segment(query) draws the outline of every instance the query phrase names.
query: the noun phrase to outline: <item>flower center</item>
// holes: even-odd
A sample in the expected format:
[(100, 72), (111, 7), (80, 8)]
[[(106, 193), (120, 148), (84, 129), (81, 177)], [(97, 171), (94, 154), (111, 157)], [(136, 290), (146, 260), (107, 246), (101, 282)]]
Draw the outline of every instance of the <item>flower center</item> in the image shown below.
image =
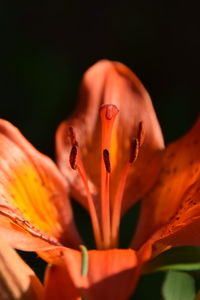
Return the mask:
[(72, 169), (77, 170), (84, 185), (87, 197), (89, 211), (96, 243), (97, 249), (105, 249), (116, 248), (118, 245), (120, 220), (123, 195), (130, 167), (137, 159), (139, 151), (144, 139), (144, 130), (142, 121), (139, 123), (137, 136), (130, 143), (130, 152), (128, 161), (125, 164), (122, 170), (114, 197), (114, 201), (112, 207), (110, 201), (110, 177), (112, 172), (111, 157), (110, 157), (113, 152), (112, 137), (115, 120), (119, 112), (118, 108), (114, 105), (110, 104), (106, 104), (101, 106), (99, 111), (101, 120), (101, 183), (99, 199), (100, 203), (100, 216), (97, 212), (92, 195), (90, 191), (87, 176), (81, 156), (79, 146), (72, 127), (69, 128), (69, 134), (72, 146), (69, 159), (70, 163)]

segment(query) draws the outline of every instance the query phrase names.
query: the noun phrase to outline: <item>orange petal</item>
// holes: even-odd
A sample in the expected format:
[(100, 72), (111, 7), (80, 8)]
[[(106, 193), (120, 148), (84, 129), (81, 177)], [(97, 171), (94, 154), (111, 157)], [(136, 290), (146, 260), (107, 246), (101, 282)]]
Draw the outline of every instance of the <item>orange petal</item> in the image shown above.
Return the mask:
[(67, 251), (64, 255), (65, 260), (68, 271), (70, 275), (75, 286), (80, 289), (80, 292), (82, 296), (86, 297), (86, 299), (105, 300), (115, 299), (116, 300), (124, 300), (129, 298), (135, 286), (135, 269), (137, 265), (137, 259), (136, 255), (134, 251), (130, 249), (124, 250), (120, 249), (104, 250), (92, 250), (88, 251), (88, 269), (85, 274), (81, 274), (82, 264), (82, 257), (80, 252), (70, 251), (72, 252)]
[(0, 215), (0, 238), (2, 238), (7, 241), (7, 242), (11, 247), (22, 250), (27, 251), (37, 251), (37, 250), (39, 246), (39, 249), (48, 247), (57, 246), (60, 244), (56, 240), (51, 237), (41, 232), (35, 228), (33, 228), (28, 223), (20, 225), (11, 219), (6, 216)]
[[(45, 279), (46, 289), (51, 285), (52, 293), (56, 297), (61, 294), (63, 296), (60, 298), (68, 300), (67, 295), (71, 295), (72, 299), (75, 299), (80, 296), (90, 299), (101, 300), (103, 299), (108, 300), (112, 299), (119, 300), (124, 300), (128, 299), (135, 288), (141, 272), (141, 267), (146, 260), (149, 259), (151, 249), (146, 246), (139, 253), (137, 258), (137, 256), (134, 250), (130, 249), (93, 250), (87, 251), (87, 263), (83, 270), (84, 258), (83, 253), (79, 251), (62, 247), (57, 247), (41, 248), (40, 256), (44, 258), (47, 261), (58, 265), (59, 267), (52, 266), (47, 270), (46, 281)], [(60, 292), (56, 295), (56, 285)], [(60, 286), (65, 281), (64, 288), (58, 286)], [(139, 269), (138, 267), (138, 257), (140, 262)], [(46, 291), (46, 295), (50, 295), (50, 292)]]
[[(45, 283), (47, 289), (51, 284), (52, 294), (56, 296), (56, 285), (59, 290), (58, 295), (62, 295), (62, 297), (57, 299), (78, 299), (79, 295), (86, 297), (86, 299), (105, 300), (115, 299), (116, 300), (125, 300), (129, 298), (135, 287), (140, 274), (137, 269), (137, 264), (138, 260), (135, 251), (131, 249), (127, 249), (97, 250), (92, 250), (88, 251), (88, 269), (83, 274), (83, 260), (84, 260), (82, 252), (69, 248), (52, 246), (46, 247), (43, 245), (39, 245), (36, 250), (40, 256), (50, 263), (58, 265), (58, 267), (54, 266), (50, 267), (47, 271)], [(46, 300), (51, 293), (46, 290)], [(60, 286), (65, 282), (64, 288)], [(72, 298), (67, 298), (70, 293)]]
[(17, 253), (1, 240), (0, 243), (0, 299), (5, 300), (9, 299), (12, 300), (16, 299), (25, 300), (43, 300), (43, 287), (42, 285), (34, 273), (29, 267), (17, 254)]
[(200, 246), (200, 173), (195, 183), (189, 187), (183, 196), (182, 202), (178, 210), (170, 220), (170, 222), (153, 235), (152, 240), (154, 244), (153, 246), (154, 256), (167, 248), (174, 246)]
[(1, 218), (0, 227), (5, 226), (5, 217), (11, 223), (10, 228), (13, 232), (17, 231), (26, 232), (30, 235), (42, 238), (47, 237), (45, 240), (54, 241), (55, 244), (64, 243), (70, 246), (78, 246), (80, 242), (73, 221), (73, 216), (71, 207), (67, 195), (67, 187), (65, 181), (52, 161), (47, 157), (40, 153), (31, 145), (28, 142), (15, 127), (6, 121), (0, 119), (0, 213), (3, 217)]
[(144, 122), (145, 137), (143, 145), (138, 159), (131, 169), (127, 182), (123, 203), (123, 209), (125, 210), (145, 193), (147, 192), (154, 182), (159, 169), (159, 156), (155, 155), (163, 148), (163, 140), (160, 128), (149, 96), (143, 85), (139, 80), (127, 67), (120, 63), (107, 61), (100, 61), (92, 67), (85, 73), (81, 86), (77, 107), (74, 113), (70, 119), (62, 123), (58, 129), (56, 138), (57, 146), (57, 154), (58, 164), (61, 170), (71, 184), (73, 196), (86, 205), (84, 190), (76, 172), (72, 171), (69, 165), (69, 153), (71, 148), (68, 136), (68, 129), (71, 125), (75, 132), (81, 151), (84, 163), (90, 180), (92, 195), (98, 195), (100, 188), (100, 164), (101, 158), (100, 147), (101, 137), (100, 128), (99, 107), (103, 104), (115, 104), (119, 109), (119, 113), (117, 117), (113, 132), (111, 144), (111, 169), (113, 170), (111, 176), (111, 198), (114, 198), (119, 181), (119, 178), (125, 163), (129, 160), (130, 152), (130, 143), (137, 135), (140, 121)]
[(45, 279), (45, 295), (44, 300), (81, 300), (80, 293), (79, 295), (79, 290), (75, 287), (70, 277), (69, 276), (68, 272), (66, 272), (66, 268), (58, 266), (53, 265), (49, 265), (46, 270)]
[[(147, 240), (154, 232), (158, 230), (164, 225), (171, 223), (171, 220), (177, 213), (183, 205), (185, 192), (196, 183), (200, 174), (200, 119), (199, 119), (195, 125), (187, 134), (177, 141), (169, 145), (165, 151), (161, 171), (157, 183), (154, 188), (147, 197), (143, 200), (139, 224), (133, 245), (136, 249)], [(185, 210), (185, 217), (188, 213), (187, 208)]]

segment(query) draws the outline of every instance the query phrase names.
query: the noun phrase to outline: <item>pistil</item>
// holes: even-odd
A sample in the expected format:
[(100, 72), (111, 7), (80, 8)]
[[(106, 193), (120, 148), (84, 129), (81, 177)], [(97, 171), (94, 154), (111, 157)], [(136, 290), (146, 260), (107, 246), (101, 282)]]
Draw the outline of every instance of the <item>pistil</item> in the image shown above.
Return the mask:
[(110, 188), (110, 173), (111, 169), (110, 156), (110, 147), (112, 135), (113, 127), (116, 116), (119, 112), (118, 108), (114, 105), (108, 104), (110, 105), (104, 105), (100, 107), (101, 125), (102, 129), (101, 133), (101, 151), (102, 155), (101, 164), (101, 220), (103, 240), (104, 245), (104, 249), (110, 248), (111, 244), (111, 231), (110, 208), (110, 194), (109, 196)]

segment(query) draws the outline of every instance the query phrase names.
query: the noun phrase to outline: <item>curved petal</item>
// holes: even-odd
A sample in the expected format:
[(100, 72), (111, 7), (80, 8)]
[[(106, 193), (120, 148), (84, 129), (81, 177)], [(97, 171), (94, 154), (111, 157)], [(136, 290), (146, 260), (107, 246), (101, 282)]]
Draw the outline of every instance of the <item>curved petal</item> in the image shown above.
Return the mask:
[(174, 246), (200, 246), (200, 173), (195, 183), (188, 188), (183, 197), (181, 205), (169, 223), (160, 230), (154, 234), (152, 238), (153, 246), (153, 256), (154, 256), (161, 252), (165, 249)]
[(88, 251), (88, 269), (85, 274), (81, 274), (83, 258), (80, 252), (71, 251), (71, 253), (67, 252), (64, 258), (65, 258), (66, 265), (69, 273), (75, 286), (80, 289), (81, 295), (87, 299), (91, 299), (100, 300), (104, 299), (107, 300), (113, 299), (118, 300), (123, 300), (128, 299), (133, 291), (134, 287), (135, 279), (134, 275), (137, 264), (137, 257), (134, 251), (130, 249), (124, 250), (120, 249), (104, 250), (94, 250)]
[[(83, 252), (68, 248), (62, 247), (46, 247), (42, 246), (35, 249), (43, 259), (50, 263), (57, 265), (59, 267), (53, 266), (47, 271), (46, 284), (46, 289), (53, 281), (57, 286), (58, 273), (62, 282), (58, 282), (58, 286), (64, 281), (66, 289), (60, 288), (59, 292), (62, 296), (64, 300), (70, 292), (73, 300), (80, 295), (89, 299), (101, 300), (103, 299), (108, 300), (112, 299), (119, 300), (128, 300), (135, 287), (139, 277), (141, 269), (141, 265), (139, 266), (139, 270), (137, 270), (138, 258), (134, 250), (130, 249), (126, 249), (96, 250), (90, 250), (85, 254)], [(145, 248), (143, 252), (140, 264), (144, 264), (142, 260), (146, 261), (146, 256), (149, 250)], [(57, 293), (52, 285), (52, 293)], [(84, 254), (87, 255), (87, 263), (85, 263), (85, 259)], [(48, 290), (45, 295), (49, 295)]]
[(81, 300), (80, 293), (79, 295), (79, 290), (75, 287), (68, 273), (64, 267), (53, 265), (49, 265), (46, 270), (45, 277), (45, 295), (44, 299), (47, 300)]
[(27, 221), (25, 222), (23, 218), (21, 220), (17, 219), (17, 221), (15, 215), (13, 218), (8, 215), (9, 216), (0, 215), (0, 237), (6, 241), (12, 247), (20, 250), (29, 251), (37, 251), (37, 248), (44, 247), (60, 246), (59, 242), (55, 239), (46, 234), (45, 234), (41, 232), (37, 229), (35, 228), (29, 223)]
[(5, 300), (9, 299), (12, 300), (16, 299), (27, 300), (43, 300), (43, 287), (39, 280), (34, 273), (25, 262), (21, 259), (17, 253), (1, 240), (0, 243), (0, 299)]
[[(76, 298), (80, 295), (86, 297), (86, 299), (105, 300), (115, 299), (116, 300), (127, 300), (135, 288), (139, 275), (140, 275), (137, 269), (138, 258), (134, 250), (130, 249), (126, 249), (96, 250), (89, 250), (87, 253), (87, 263), (84, 268), (86, 269), (83, 272), (84, 257), (83, 252), (68, 248), (56, 246), (50, 246), (38, 245), (37, 248), (35, 244), (34, 250), (46, 261), (57, 266), (51, 267), (47, 273), (46, 282), (47, 288), (54, 279), (55, 275), (54, 270), (57, 275), (60, 273), (61, 279), (60, 285), (63, 281), (67, 283), (68, 281), (68, 287), (66, 287), (66, 293), (68, 294), (71, 290), (71, 296)], [(59, 291), (67, 300), (67, 295), (63, 295), (65, 294), (63, 289)], [(54, 293), (54, 286), (52, 286), (52, 293)], [(145, 260), (145, 254), (141, 257)], [(50, 295), (47, 291), (46, 295)], [(147, 253), (146, 248), (144, 252)]]
[(57, 149), (57, 158), (59, 167), (70, 183), (72, 187), (72, 192), (74, 196), (86, 206), (82, 185), (76, 173), (71, 170), (68, 160), (71, 147), (68, 136), (69, 126), (72, 126), (75, 132), (77, 140), (80, 146), (81, 152), (87, 173), (91, 183), (91, 189), (94, 196), (99, 193), (100, 180), (101, 140), (99, 108), (102, 104), (113, 104), (118, 107), (119, 113), (116, 119), (111, 142), (111, 165), (112, 169), (111, 178), (111, 199), (115, 195), (121, 173), (130, 156), (130, 143), (137, 135), (140, 121), (144, 122), (145, 137), (143, 145), (138, 159), (131, 169), (128, 178), (123, 201), (123, 209), (125, 210), (149, 190), (156, 178), (159, 168), (159, 155), (155, 155), (164, 147), (161, 131), (149, 96), (143, 85), (139, 80), (127, 67), (120, 63), (107, 61), (99, 61), (85, 73), (81, 86), (77, 107), (71, 118), (63, 122), (58, 129), (56, 137)]
[[(52, 161), (47, 157), (41, 154), (30, 145), (16, 128), (6, 121), (0, 119), (0, 215), (2, 215), (0, 225), (2, 228), (6, 223), (5, 218), (11, 223), (10, 228), (14, 231), (19, 231), (43, 238), (43, 237), (48, 236), (47, 240), (58, 241), (73, 247), (77, 247), (80, 243), (73, 221), (73, 216), (71, 207), (67, 195), (67, 187), (65, 181)], [(10, 226), (7, 223), (6, 228)]]
[[(159, 175), (157, 183), (150, 193), (143, 201), (139, 224), (133, 244), (134, 248), (138, 248), (142, 244), (156, 231), (160, 229), (164, 225), (170, 224), (173, 217), (180, 209), (183, 205), (184, 200), (184, 196), (190, 187), (193, 187), (198, 181), (200, 173), (200, 118), (191, 130), (187, 134), (177, 141), (169, 145), (165, 151), (160, 175)], [(185, 208), (185, 216), (189, 213)]]

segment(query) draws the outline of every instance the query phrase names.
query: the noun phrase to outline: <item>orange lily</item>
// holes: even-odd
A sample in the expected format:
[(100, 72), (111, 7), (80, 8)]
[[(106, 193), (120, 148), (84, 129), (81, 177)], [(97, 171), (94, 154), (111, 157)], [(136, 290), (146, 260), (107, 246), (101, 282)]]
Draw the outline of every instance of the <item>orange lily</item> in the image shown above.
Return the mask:
[[(47, 268), (45, 279), (46, 299), (79, 299), (82, 295), (88, 299), (111, 299), (122, 300), (128, 299), (135, 287), (145, 262), (169, 247), (181, 245), (200, 245), (199, 231), (200, 227), (200, 206), (199, 201), (200, 181), (199, 142), (200, 119), (191, 131), (181, 139), (164, 149), (163, 137), (149, 96), (139, 79), (125, 66), (118, 62), (101, 61), (92, 67), (85, 73), (82, 83), (77, 108), (72, 117), (60, 125), (56, 134), (57, 159), (60, 172), (51, 160), (34, 149), (14, 126), (4, 120), (0, 120), (0, 196), (0, 235), (9, 242), (12, 247), (29, 251), (35, 251), (44, 259), (52, 264)], [(75, 226), (68, 195), (72, 195), (76, 199), (89, 211), (97, 249), (88, 251), (84, 247)], [(120, 217), (140, 198), (143, 198), (140, 219), (136, 234), (129, 249), (118, 249)]]

